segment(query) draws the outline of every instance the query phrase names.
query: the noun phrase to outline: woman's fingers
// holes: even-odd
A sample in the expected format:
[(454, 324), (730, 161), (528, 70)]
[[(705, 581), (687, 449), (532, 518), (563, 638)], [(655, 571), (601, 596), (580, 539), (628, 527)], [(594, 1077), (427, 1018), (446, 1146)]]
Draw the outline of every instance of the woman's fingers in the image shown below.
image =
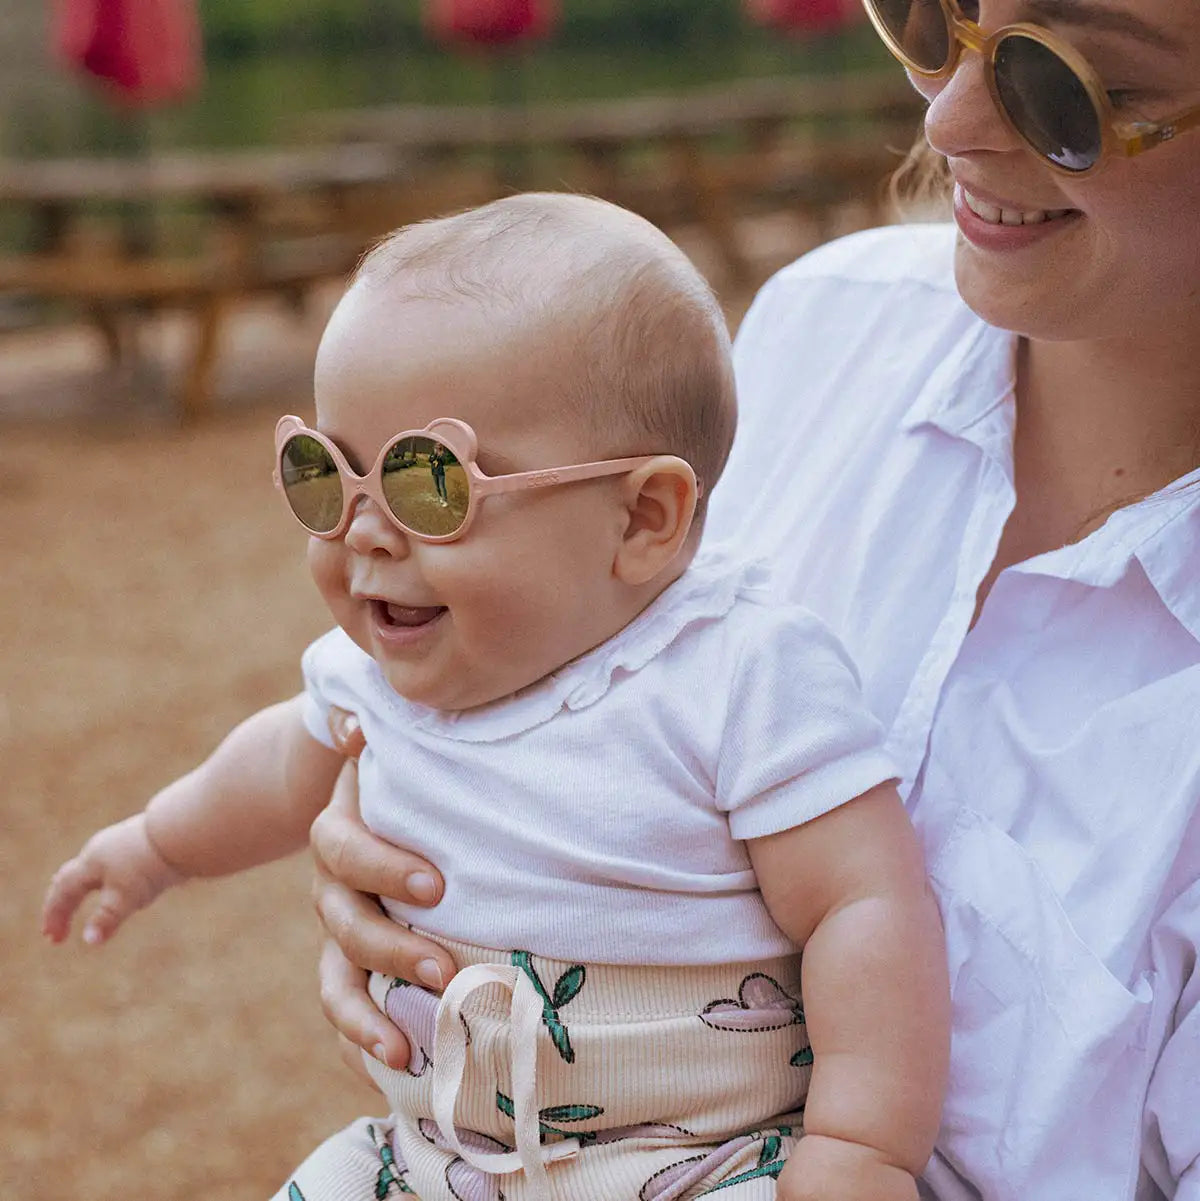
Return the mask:
[(376, 897), (380, 895), (417, 905), (432, 906), (442, 898), (443, 883), (439, 873), (420, 857), (374, 837), (362, 824), (358, 814), (356, 765), (349, 761), (338, 779), (331, 802), (313, 824), (310, 838), (316, 865), (313, 889), (314, 905), (329, 937), (320, 961), (321, 1003), (327, 1019), (346, 1039), (391, 1066), (400, 1068), (408, 1061), (408, 1045), (402, 1033), (380, 1011), (365, 991), (368, 971), (402, 978), (440, 991), (455, 973), (455, 965), (446, 950), (391, 921), (379, 908)]
[(456, 967), (445, 949), (390, 920), (378, 907), (374, 899), (318, 873), (313, 886), (314, 907), (329, 936), (339, 947), (346, 958), (360, 970), (373, 971), (419, 983), (439, 992), (454, 974)]
[(367, 973), (355, 967), (341, 952), (336, 944), (327, 940), (322, 950), (319, 965), (320, 993), (321, 1005), (326, 1017), (339, 1033), (343, 1041), (342, 1055), (356, 1070), (366, 1076), (366, 1071), (359, 1055), (353, 1063), (346, 1049), (345, 1042), (365, 1051), (389, 1066), (400, 1070), (407, 1064), (410, 1052), (406, 1037), (372, 1002), (366, 990)]
[(373, 1090), (379, 1091), (378, 1086), (367, 1069), (361, 1048), (339, 1033), (337, 1037), (339, 1055), (344, 1063)]
[(357, 804), (357, 778), (354, 764), (349, 762), (339, 777), (331, 803), (315, 820), (310, 831), (311, 846), (320, 873), (361, 892), (384, 896), (421, 907), (430, 907), (440, 902), (443, 892), (443, 882), (436, 868), (415, 854), (374, 837), (360, 821)]

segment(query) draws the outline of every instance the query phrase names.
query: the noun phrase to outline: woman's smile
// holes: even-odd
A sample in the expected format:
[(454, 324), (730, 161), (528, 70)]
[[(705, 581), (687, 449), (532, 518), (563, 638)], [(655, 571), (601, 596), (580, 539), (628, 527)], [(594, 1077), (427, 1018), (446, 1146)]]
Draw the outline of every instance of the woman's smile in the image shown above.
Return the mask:
[(1003, 207), (979, 197), (957, 183), (954, 189), (953, 209), (956, 222), (965, 239), (973, 245), (986, 250), (1011, 250), (1020, 249), (1058, 234), (1075, 225), (1083, 215), (1076, 209), (1025, 210)]

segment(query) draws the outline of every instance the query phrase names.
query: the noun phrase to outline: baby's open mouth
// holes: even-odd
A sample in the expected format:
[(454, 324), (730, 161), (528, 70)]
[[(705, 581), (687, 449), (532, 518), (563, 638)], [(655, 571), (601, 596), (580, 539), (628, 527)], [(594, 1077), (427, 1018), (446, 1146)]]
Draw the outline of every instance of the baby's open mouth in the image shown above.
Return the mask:
[(377, 620), (383, 627), (415, 627), (428, 624), (446, 611), (446, 606), (430, 606), (416, 607), (390, 603), (379, 599), (375, 599), (371, 602)]

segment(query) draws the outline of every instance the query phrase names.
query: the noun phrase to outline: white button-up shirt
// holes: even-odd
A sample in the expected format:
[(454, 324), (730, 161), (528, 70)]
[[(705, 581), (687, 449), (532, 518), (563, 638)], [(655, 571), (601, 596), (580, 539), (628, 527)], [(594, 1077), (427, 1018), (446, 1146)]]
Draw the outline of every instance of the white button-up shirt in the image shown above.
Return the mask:
[(826, 619), (857, 661), (868, 702), (888, 729), (946, 923), (953, 1001), (952, 1072), (941, 1135), (924, 1187), (938, 1201), (1135, 1201), (1200, 1199), (1200, 819), (1200, 471), (1111, 517), (1087, 538), (1003, 571), (971, 629), (976, 596), (1013, 505), (1014, 337), (980, 322), (957, 297), (952, 274), (953, 227), (911, 226), (867, 232), (823, 248), (782, 272), (764, 289), (742, 325), (736, 347), (742, 421), (728, 469), (714, 492), (707, 537), (769, 559), (786, 595)]

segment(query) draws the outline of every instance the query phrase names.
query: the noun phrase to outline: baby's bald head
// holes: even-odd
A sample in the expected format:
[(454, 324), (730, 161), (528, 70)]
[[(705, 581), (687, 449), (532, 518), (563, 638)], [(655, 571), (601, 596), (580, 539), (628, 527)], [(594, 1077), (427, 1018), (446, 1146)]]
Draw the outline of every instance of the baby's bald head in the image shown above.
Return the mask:
[(494, 324), (497, 341), (516, 339), (530, 348), (551, 347), (563, 369), (552, 397), (534, 397), (552, 420), (556, 400), (560, 418), (577, 428), (591, 456), (600, 458), (662, 453), (685, 457), (702, 482), (705, 500), (723, 469), (736, 426), (736, 404), (726, 323), (711, 290), (684, 254), (651, 223), (608, 202), (576, 195), (547, 193), (512, 196), (469, 211), (408, 226), (389, 236), (365, 256), (351, 286), (384, 290), (397, 298), (476, 304)]

